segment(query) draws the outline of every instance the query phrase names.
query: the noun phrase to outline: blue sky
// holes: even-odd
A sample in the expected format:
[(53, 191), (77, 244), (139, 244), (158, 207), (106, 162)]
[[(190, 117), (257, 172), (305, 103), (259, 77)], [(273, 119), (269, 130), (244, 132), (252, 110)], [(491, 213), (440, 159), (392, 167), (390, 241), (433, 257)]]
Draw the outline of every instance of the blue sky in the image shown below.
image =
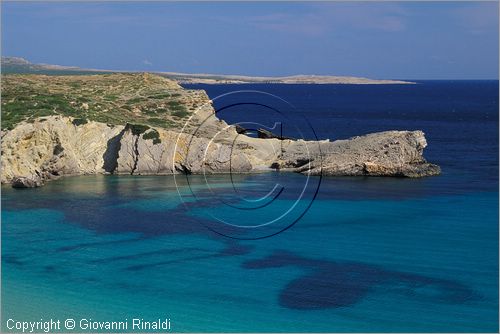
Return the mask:
[(39, 3), (2, 2), (2, 56), (22, 56), (33, 62), (106, 69), (259, 75), (282, 75), (305, 74), (348, 75), (391, 79), (481, 79), (498, 78), (498, 2), (347, 2), (309, 3), (286, 2), (264, 3), (260, 2), (178, 3), (169, 2)]

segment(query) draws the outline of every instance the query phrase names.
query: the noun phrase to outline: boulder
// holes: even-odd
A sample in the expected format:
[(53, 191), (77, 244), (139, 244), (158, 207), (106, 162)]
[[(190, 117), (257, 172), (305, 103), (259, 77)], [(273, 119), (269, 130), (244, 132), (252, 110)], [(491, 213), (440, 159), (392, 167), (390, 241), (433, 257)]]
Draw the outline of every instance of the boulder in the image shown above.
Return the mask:
[(15, 177), (12, 179), (11, 186), (14, 188), (34, 188), (39, 187), (43, 185), (43, 180), (38, 176), (33, 176), (29, 177)]

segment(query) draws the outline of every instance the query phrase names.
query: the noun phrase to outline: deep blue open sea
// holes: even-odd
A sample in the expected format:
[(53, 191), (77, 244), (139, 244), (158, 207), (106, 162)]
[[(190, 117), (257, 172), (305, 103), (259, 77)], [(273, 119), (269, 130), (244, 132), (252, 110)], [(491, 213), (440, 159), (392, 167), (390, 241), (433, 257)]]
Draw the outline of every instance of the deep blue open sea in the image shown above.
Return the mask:
[[(423, 81), (413, 85), (189, 85), (206, 90), (225, 121), (272, 126), (278, 116), (284, 136), (340, 139), (377, 131), (399, 129), (424, 130), (428, 143), (424, 157), (442, 167), (442, 175), (419, 179), (364, 177), (310, 177), (272, 172), (258, 175), (174, 176), (87, 176), (62, 178), (38, 189), (16, 190), (2, 186), (2, 331), (7, 331), (6, 320), (75, 319), (78, 323), (82, 318), (100, 321), (170, 318), (172, 331), (221, 332), (497, 332), (499, 323), (498, 256), (499, 241), (498, 152), (498, 81)], [(257, 199), (269, 192), (276, 183), (282, 188), (274, 200), (259, 207)], [(216, 97), (237, 90), (255, 91)], [(284, 230), (276, 236), (258, 239)]]

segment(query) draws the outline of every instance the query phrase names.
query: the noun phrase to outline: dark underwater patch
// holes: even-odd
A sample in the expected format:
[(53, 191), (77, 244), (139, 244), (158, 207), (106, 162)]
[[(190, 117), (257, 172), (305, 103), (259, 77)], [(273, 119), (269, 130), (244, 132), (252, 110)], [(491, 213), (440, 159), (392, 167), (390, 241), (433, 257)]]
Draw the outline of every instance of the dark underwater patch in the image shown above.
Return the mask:
[[(360, 302), (366, 298), (370, 292), (382, 285), (403, 285), (407, 295), (411, 298), (430, 298), (438, 302), (455, 303), (462, 303), (479, 298), (478, 294), (468, 287), (458, 282), (429, 277), (417, 274), (399, 272), (387, 270), (381, 267), (357, 262), (338, 262), (305, 258), (287, 251), (279, 251), (265, 258), (248, 261), (243, 264), (243, 268), (252, 269), (279, 268), (285, 266), (294, 266), (306, 269), (310, 272), (291, 281), (282, 289), (279, 295), (279, 302), (281, 306), (292, 309), (305, 310), (348, 307)], [(431, 294), (423, 294), (418, 291), (423, 287), (435, 291)]]

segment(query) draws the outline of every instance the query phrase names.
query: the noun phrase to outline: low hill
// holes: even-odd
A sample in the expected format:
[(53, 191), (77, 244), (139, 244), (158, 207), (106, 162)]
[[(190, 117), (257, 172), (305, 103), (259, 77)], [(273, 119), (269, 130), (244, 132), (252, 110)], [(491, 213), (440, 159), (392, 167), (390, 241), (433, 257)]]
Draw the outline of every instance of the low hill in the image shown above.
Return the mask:
[(60, 115), (73, 117), (82, 122), (91, 120), (109, 124), (122, 125), (131, 122), (154, 127), (169, 128), (181, 128), (187, 118), (198, 108), (210, 102), (205, 92), (201, 90), (190, 90), (184, 89), (175, 82), (160, 76), (144, 73), (116, 73), (100, 75), (64, 75), (54, 76), (26, 74), (18, 75), (3, 75), (2, 80), (2, 129), (11, 129), (22, 121), (31, 121), (42, 116)]
[[(228, 84), (261, 83), (302, 84), (410, 84), (414, 82), (395, 80), (382, 80), (348, 76), (305, 75), (299, 75), (279, 77), (246, 76), (238, 75), (210, 74), (194, 74), (171, 72), (152, 72), (180, 83), (193, 84), (199, 83), (208, 84)], [(119, 71), (88, 69), (73, 67), (56, 65), (40, 64), (34, 64), (23, 58), (15, 57), (2, 57), (1, 62), (2, 74), (9, 74), (21, 73), (30, 74), (65, 75), (84, 75), (95, 74), (118, 73), (130, 73), (134, 71)]]

